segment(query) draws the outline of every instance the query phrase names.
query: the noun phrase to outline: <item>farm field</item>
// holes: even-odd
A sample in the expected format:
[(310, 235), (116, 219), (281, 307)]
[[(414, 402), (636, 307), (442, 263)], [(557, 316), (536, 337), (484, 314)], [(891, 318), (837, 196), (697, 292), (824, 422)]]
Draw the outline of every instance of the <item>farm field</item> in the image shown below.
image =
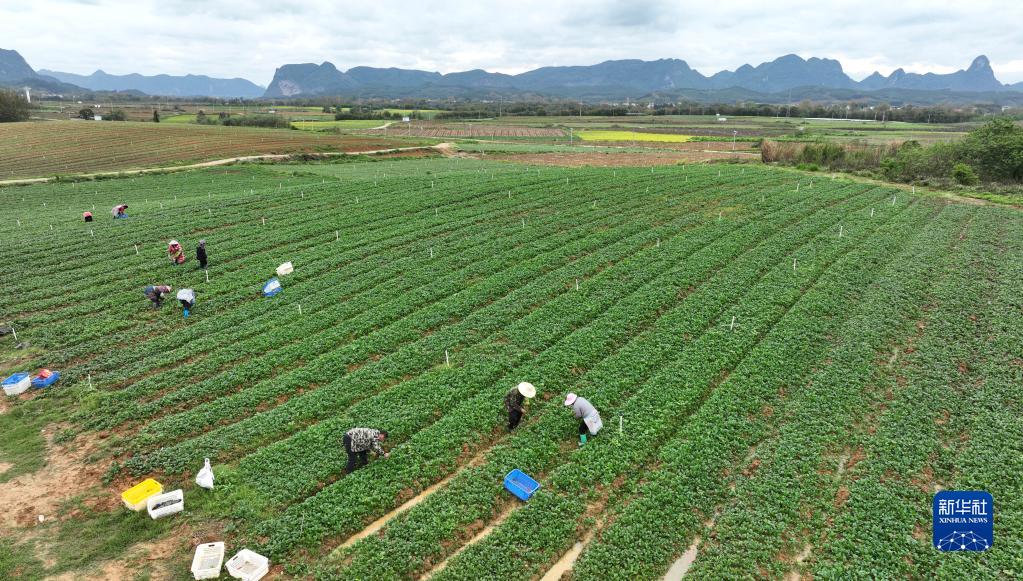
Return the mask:
[(388, 135), (408, 135), (415, 137), (446, 138), (446, 137), (475, 139), (486, 138), (558, 138), (567, 137), (566, 133), (560, 129), (549, 127), (534, 127), (510, 124), (488, 122), (484, 123), (477, 122), (447, 123), (417, 120), (408, 124), (399, 122), (391, 125), (388, 129)]
[(378, 120), (329, 120), (327, 121), (293, 121), (291, 125), (296, 129), (320, 131), (331, 129), (370, 129), (383, 126), (389, 122)]
[(7, 123), (0, 125), (0, 180), (110, 171), (190, 163), (245, 155), (324, 152), (329, 151), (365, 151), (421, 144), (416, 141), (388, 139), (376, 136), (345, 136), (286, 130), (170, 124), (115, 122), (57, 121), (41, 123)]
[(631, 131), (591, 130), (586, 130), (578, 133), (578, 137), (584, 141), (594, 141), (609, 142), (622, 141), (626, 142), (633, 141), (670, 142), (680, 143), (690, 141), (691, 137), (686, 135), (667, 133), (654, 133)]
[[(553, 571), (570, 571), (573, 579), (660, 579), (670, 570), (697, 578), (1016, 577), (1023, 575), (1023, 386), (1023, 231), (1020, 211), (751, 164), (675, 164), (652, 167), (541, 167), (507, 151), (504, 159), (449, 158), (235, 166), (124, 179), (0, 188), (0, 313), (28, 348), (16, 350), (11, 335), (0, 336), (0, 371), (61, 370), (60, 383), (0, 403), (0, 578), (136, 576), (185, 579), (195, 544), (224, 539), (228, 556), (244, 546), (270, 557), (274, 578), (361, 579), (540, 579)], [(939, 554), (930, 547), (931, 500), (937, 489), (987, 489), (996, 500), (994, 546), (981, 554)], [(122, 508), (119, 493), (149, 476), (185, 492), (185, 513), (155, 521)], [(345, 477), (342, 434), (355, 425), (387, 429), (390, 454)], [(590, 399), (603, 414), (605, 430), (578, 448), (577, 422), (561, 403), (569, 390)], [(197, 304), (187, 320), (173, 299), (158, 310), (148, 308), (141, 289), (151, 283), (196, 289)], [(522, 380), (539, 389), (518, 429), (508, 434), (502, 396)], [(543, 485), (525, 504), (502, 489), (502, 477), (516, 467)], [(295, 264), (277, 297), (262, 298), (260, 288), (286, 260)], [(193, 480), (205, 457), (212, 460), (217, 486), (202, 491)], [(189, 257), (182, 267), (168, 263), (165, 243), (181, 240)], [(197, 240), (207, 240), (210, 279), (194, 265)], [(131, 219), (112, 221), (108, 211), (127, 202)], [(95, 208), (97, 222), (82, 223), (81, 212)]]

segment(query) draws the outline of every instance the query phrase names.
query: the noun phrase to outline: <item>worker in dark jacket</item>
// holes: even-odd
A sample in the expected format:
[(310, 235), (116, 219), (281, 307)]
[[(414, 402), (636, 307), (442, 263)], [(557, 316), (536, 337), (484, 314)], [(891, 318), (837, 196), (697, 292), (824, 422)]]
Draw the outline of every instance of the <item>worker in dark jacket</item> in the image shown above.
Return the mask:
[[(365, 466), (368, 462), (368, 451), (373, 450), (378, 457), (382, 456), (386, 458), (390, 455), (385, 451), (381, 445), (386, 439), (388, 435), (387, 431), (368, 428), (352, 428), (343, 436), (343, 444), (348, 456), (345, 473), (349, 474), (359, 467)], [(359, 461), (358, 467), (356, 463), (357, 456)]]
[(196, 250), (196, 257), (199, 264), (199, 269), (206, 269), (207, 264), (208, 260), (206, 249), (206, 242), (203, 238), (202, 240), (200, 240)]
[(509, 391), (504, 398), (504, 405), (508, 413), (508, 431), (510, 432), (515, 429), (520, 422), (525, 409), (525, 401), (534, 397), (536, 393), (535, 387), (531, 383), (525, 382), (521, 382), (518, 386)]

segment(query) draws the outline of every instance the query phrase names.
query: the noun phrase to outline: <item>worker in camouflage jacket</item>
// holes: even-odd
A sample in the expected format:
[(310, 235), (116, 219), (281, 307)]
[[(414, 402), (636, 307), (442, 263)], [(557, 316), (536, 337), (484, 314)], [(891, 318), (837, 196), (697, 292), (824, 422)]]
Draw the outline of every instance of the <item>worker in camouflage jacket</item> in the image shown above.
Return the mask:
[(536, 393), (536, 389), (531, 383), (525, 382), (521, 382), (518, 386), (509, 391), (504, 398), (504, 405), (508, 415), (508, 431), (510, 432), (515, 429), (520, 422), (525, 410), (525, 406), (526, 400), (534, 397)]
[[(343, 444), (348, 456), (345, 473), (349, 474), (359, 467), (365, 466), (368, 462), (368, 453), (371, 449), (377, 456), (389, 457), (389, 455), (383, 448), (381, 444), (388, 436), (388, 431), (357, 427), (349, 430), (343, 437)], [(355, 461), (358, 457), (358, 467)]]

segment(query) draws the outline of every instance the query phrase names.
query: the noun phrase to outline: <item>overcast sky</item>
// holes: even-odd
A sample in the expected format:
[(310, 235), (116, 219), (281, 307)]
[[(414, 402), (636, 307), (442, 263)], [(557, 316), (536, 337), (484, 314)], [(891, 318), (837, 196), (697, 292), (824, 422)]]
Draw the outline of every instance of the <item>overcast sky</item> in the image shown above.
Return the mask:
[(610, 59), (681, 58), (705, 75), (747, 63), (756, 64), (788, 53), (839, 59), (849, 75), (858, 80), (876, 70), (886, 75), (899, 66), (911, 72), (950, 72), (967, 67), (975, 55), (986, 54), (1001, 82), (1023, 82), (1023, 2), (844, 2), (775, 0), (771, 2), (695, 2), (639, 0), (617, 2), (601, 0), (433, 1), (231, 0), (0, 0), (0, 48), (19, 50), (33, 68), (87, 74), (99, 68), (114, 74), (205, 74), (218, 77), (244, 77), (266, 86), (277, 67), (287, 63), (332, 61), (341, 71), (358, 65), (403, 67), (448, 72), (480, 68), (513, 74), (545, 65), (592, 64)]

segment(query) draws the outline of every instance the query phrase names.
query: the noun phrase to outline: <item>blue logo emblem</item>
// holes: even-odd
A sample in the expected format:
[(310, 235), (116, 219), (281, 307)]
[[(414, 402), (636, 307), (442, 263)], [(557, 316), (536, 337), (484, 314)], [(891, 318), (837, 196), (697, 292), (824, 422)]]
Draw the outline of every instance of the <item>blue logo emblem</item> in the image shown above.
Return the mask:
[(940, 491), (933, 498), (933, 545), (942, 552), (956, 551), (985, 551), (993, 545), (993, 498), (991, 494), (981, 491)]

